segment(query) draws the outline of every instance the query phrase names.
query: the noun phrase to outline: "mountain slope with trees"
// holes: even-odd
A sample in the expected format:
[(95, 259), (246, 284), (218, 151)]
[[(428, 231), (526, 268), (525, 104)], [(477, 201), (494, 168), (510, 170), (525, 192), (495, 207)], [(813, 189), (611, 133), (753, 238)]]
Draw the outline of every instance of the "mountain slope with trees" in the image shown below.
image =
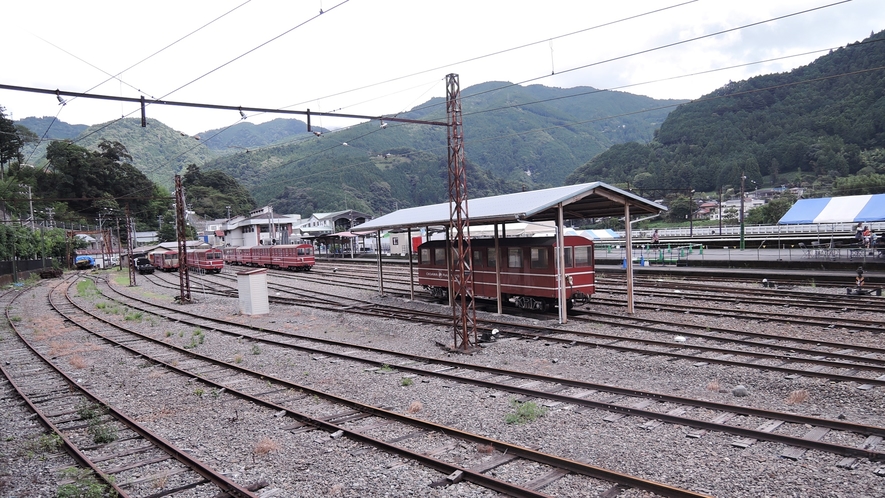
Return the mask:
[[(489, 82), (462, 90), (462, 106), (470, 196), (475, 197), (560, 185), (574, 168), (616, 143), (631, 140), (651, 140), (654, 129), (678, 101), (664, 101), (618, 92), (601, 91), (588, 87), (561, 89), (535, 85), (524, 87), (505, 82)], [(447, 197), (446, 127), (392, 122), (382, 129), (380, 122), (373, 121), (321, 135), (303, 134), (278, 145), (219, 158), (205, 165), (204, 169), (218, 169), (245, 183), (259, 203), (272, 203), (280, 210), (308, 215), (314, 211), (330, 211), (352, 208), (378, 214), (400, 208), (444, 201)], [(439, 122), (446, 122), (444, 99), (433, 99), (400, 117)]]
[(836, 50), (788, 73), (766, 75), (731, 83), (695, 101), (681, 105), (668, 116), (649, 144), (627, 143), (613, 146), (572, 173), (566, 182), (575, 183), (596, 180), (628, 185), (640, 191), (671, 189), (714, 191), (724, 186), (739, 187), (742, 175), (761, 187), (765, 176), (772, 185), (780, 185), (785, 174), (790, 174), (796, 184), (814, 188), (818, 194), (850, 195), (883, 191), (885, 165), (885, 32), (880, 32), (863, 41)]

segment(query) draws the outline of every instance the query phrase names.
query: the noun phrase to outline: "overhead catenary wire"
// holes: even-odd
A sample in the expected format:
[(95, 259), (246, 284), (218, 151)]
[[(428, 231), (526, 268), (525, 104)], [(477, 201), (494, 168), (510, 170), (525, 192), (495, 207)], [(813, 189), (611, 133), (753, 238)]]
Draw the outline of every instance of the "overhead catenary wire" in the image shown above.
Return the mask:
[[(701, 40), (776, 21), (847, 3), (853, 0), (841, 0), (836, 2), (776, 17), (702, 35), (630, 53), (559, 71), (557, 75), (576, 71), (628, 58), (646, 54), (665, 49)], [(489, 93), (503, 90), (507, 88), (537, 81), (551, 77), (550, 73), (535, 77), (472, 94), (462, 95), (462, 101)], [(438, 103), (411, 110), (412, 112), (445, 105)]]
[[(113, 79), (117, 79), (121, 85), (125, 84), (140, 93), (149, 93), (124, 82), (119, 76), (123, 73), (132, 69), (175, 45), (212, 24), (250, 2), (251, 0), (246, 1), (187, 34), (164, 47), (123, 70), (113, 75), (109, 73), (68, 51), (36, 35), (37, 38), (88, 65), (110, 76), (100, 83), (91, 87), (85, 91), (87, 93), (104, 84)], [(44, 138), (58, 118), (58, 113), (55, 119), (51, 122), (44, 134)], [(59, 95), (59, 101), (64, 106), (67, 102), (62, 101)], [(38, 142), (37, 146), (43, 142), (43, 136)]]
[(632, 20), (697, 2), (699, 0), (690, 0), (684, 2), (648, 11), (635, 15), (596, 25), (548, 38), (512, 47), (446, 64), (377, 82), (313, 99), (281, 107), (281, 109), (285, 109), (306, 104), (315, 100), (326, 99), (390, 83), (435, 71), (439, 71), (449, 67), (485, 59), (499, 55), (570, 36)]

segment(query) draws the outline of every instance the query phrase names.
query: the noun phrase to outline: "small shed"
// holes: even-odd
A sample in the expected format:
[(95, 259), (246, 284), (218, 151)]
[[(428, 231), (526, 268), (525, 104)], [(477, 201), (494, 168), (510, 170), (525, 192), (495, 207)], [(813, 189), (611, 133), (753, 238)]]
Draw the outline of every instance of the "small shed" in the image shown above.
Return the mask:
[(266, 268), (248, 270), (237, 273), (239, 304), (239, 312), (245, 315), (269, 314), (269, 302), (267, 284), (267, 270)]

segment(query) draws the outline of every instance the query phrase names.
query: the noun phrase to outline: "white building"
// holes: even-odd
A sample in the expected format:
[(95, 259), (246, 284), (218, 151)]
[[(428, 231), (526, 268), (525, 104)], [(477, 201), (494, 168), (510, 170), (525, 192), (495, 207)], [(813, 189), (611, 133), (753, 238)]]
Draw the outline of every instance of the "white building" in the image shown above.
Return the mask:
[(299, 214), (274, 214), (272, 206), (266, 206), (250, 212), (248, 217), (239, 216), (226, 220), (216, 220), (208, 222), (201, 238), (214, 246), (247, 246), (296, 243), (301, 242), (301, 232), (296, 228), (304, 222)]

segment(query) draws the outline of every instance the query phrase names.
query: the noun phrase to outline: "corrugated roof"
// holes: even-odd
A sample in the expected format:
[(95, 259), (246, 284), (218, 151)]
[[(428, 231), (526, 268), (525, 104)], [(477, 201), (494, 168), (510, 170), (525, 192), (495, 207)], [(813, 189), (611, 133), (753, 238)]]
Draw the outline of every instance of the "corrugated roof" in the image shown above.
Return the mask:
[[(563, 203), (566, 219), (623, 216), (625, 203), (631, 205), (631, 214), (656, 214), (668, 208), (631, 193), (601, 182), (588, 183), (468, 200), (468, 213), (471, 224), (481, 224), (515, 222), (519, 220), (538, 221), (556, 220), (558, 204)], [(402, 229), (429, 226), (447, 226), (450, 221), (449, 202), (399, 210), (354, 227), (353, 231)]]

